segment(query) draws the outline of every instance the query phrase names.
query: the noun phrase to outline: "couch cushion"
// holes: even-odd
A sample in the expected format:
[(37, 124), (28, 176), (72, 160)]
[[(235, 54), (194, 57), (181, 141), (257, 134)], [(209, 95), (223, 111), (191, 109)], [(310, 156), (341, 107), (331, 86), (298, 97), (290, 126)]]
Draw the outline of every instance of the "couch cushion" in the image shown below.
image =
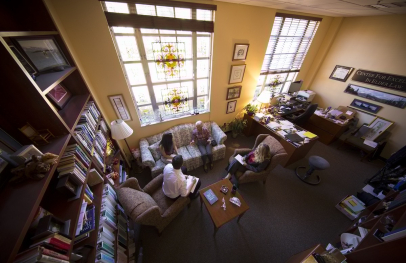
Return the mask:
[(161, 157), (162, 156), (160, 150), (159, 146), (160, 142), (160, 141), (157, 142), (149, 146), (148, 147), (148, 148), (150, 151), (155, 161), (159, 160)]
[(183, 124), (175, 126), (176, 127), (171, 128), (172, 132), (174, 135), (175, 142), (178, 148), (179, 147), (188, 146), (192, 139), (192, 133), (194, 128), (194, 124), (188, 123), (187, 124)]
[(149, 137), (146, 138), (146, 139), (150, 145), (151, 145), (157, 142), (160, 142), (162, 138), (162, 134), (164, 133), (158, 133), (160, 134), (153, 135)]
[(154, 206), (158, 206), (158, 205), (151, 196), (144, 192), (138, 191), (128, 187), (124, 187), (117, 191), (118, 198), (124, 209), (127, 215), (128, 215), (132, 218), (136, 218), (143, 213), (148, 209)]
[(260, 143), (264, 143), (267, 144), (270, 148), (270, 152), (271, 158), (275, 155), (277, 154), (284, 153), (286, 152), (282, 145), (274, 138), (272, 136), (268, 136)]
[(166, 165), (167, 164), (163, 163), (161, 159), (157, 160), (156, 163), (155, 168), (154, 166), (151, 170), (154, 174), (157, 173), (159, 173), (155, 175), (160, 175), (158, 174), (162, 173), (163, 170)]

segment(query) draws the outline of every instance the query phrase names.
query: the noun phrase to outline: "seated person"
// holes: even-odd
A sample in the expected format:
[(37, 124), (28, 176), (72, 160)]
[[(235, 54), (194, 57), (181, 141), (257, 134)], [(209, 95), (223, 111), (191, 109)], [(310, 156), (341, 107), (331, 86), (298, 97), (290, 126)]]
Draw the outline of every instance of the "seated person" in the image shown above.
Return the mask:
[[(210, 169), (214, 168), (213, 167), (213, 158), (211, 142), (212, 139), (208, 130), (204, 127), (202, 122), (201, 121), (197, 121), (195, 125), (196, 127), (193, 131), (192, 136), (192, 140), (190, 144), (192, 145), (197, 144), (198, 148), (201, 153), (201, 157), (203, 161), (204, 167), (204, 171), (207, 172), (208, 170), (208, 164), (210, 164)], [(207, 162), (207, 158), (208, 160), (210, 162)]]
[(174, 156), (176, 156), (178, 153), (177, 148), (173, 140), (173, 134), (171, 133), (167, 133), (163, 134), (161, 141), (159, 145), (159, 148), (162, 156), (161, 157), (162, 162), (164, 162), (166, 164), (171, 163)]
[(172, 163), (166, 165), (163, 171), (163, 182), (162, 189), (164, 193), (168, 198), (175, 199), (180, 196), (184, 197), (188, 196), (192, 199), (198, 198), (198, 191), (201, 184), (200, 180), (198, 181), (196, 186), (193, 192), (190, 192), (191, 188), (192, 187), (188, 187), (187, 180), (191, 181), (193, 185), (196, 181), (196, 178), (192, 176), (188, 175), (184, 175), (181, 168), (183, 163), (183, 159), (181, 155), (177, 155), (172, 158)]
[(250, 170), (254, 172), (260, 172), (266, 169), (270, 162), (270, 149), (267, 144), (261, 143), (257, 147), (254, 151), (252, 151), (243, 157), (244, 163), (245, 164), (241, 164), (238, 160), (234, 159), (227, 167), (226, 169), (228, 173), (225, 178), (229, 179), (238, 186), (238, 181), (235, 176), (238, 171), (245, 172), (246, 170)]

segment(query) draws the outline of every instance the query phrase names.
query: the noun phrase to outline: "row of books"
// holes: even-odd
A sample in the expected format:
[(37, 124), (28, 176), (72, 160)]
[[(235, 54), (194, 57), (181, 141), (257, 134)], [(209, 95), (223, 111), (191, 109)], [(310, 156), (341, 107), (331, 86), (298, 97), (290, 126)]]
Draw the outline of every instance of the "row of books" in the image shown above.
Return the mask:
[(59, 174), (58, 178), (65, 176), (69, 174), (73, 175), (73, 177), (77, 179), (78, 182), (84, 183), (89, 165), (90, 165), (90, 159), (84, 152), (81, 146), (77, 144), (72, 144), (67, 146), (65, 151), (61, 158), (57, 168)]
[(92, 232), (95, 228), (96, 223), (95, 210), (95, 206), (93, 205), (89, 205), (86, 200), (83, 200), (79, 216), (78, 225), (77, 224), (75, 235), (75, 239), (74, 243), (76, 244), (89, 237), (91, 231)]
[[(123, 208), (118, 204), (117, 203), (118, 219), (118, 242), (122, 249), (128, 250), (128, 252), (130, 252), (130, 248), (128, 245), (128, 234), (129, 228), (128, 219), (125, 213)], [(117, 260), (118, 263), (126, 263), (127, 261), (127, 255), (123, 250), (119, 250)]]
[(32, 245), (28, 249), (23, 252), (18, 254), (15, 259), (14, 263), (28, 263), (41, 262), (68, 263), (69, 261), (68, 251), (69, 251), (71, 244), (71, 239), (68, 238), (57, 233), (54, 233), (49, 235), (32, 241)]
[(93, 146), (93, 142), (95, 138), (98, 120), (100, 116), (100, 113), (93, 101), (89, 101), (82, 113), (78, 124), (75, 128), (75, 132), (76, 136), (84, 146), (89, 153), (91, 153)]
[(84, 198), (87, 203), (88, 204), (92, 204), (93, 202), (94, 197), (93, 193), (90, 188), (88, 184), (86, 184), (85, 187), (85, 191)]
[(125, 169), (125, 165), (123, 160), (120, 160), (119, 169), (118, 174), (119, 172), (119, 182), (120, 184), (127, 180), (127, 174)]
[(117, 204), (117, 197), (114, 189), (109, 184), (105, 184), (103, 189), (101, 209), (99, 231), (98, 236), (96, 256), (96, 262), (111, 263), (115, 263), (115, 233), (113, 233), (117, 230), (116, 217), (116, 211), (115, 207)]

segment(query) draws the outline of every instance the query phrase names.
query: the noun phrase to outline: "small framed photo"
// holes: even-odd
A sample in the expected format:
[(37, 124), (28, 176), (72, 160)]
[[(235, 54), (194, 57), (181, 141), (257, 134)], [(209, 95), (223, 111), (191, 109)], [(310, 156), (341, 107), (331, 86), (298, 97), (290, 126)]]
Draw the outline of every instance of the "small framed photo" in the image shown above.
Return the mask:
[(14, 38), (13, 42), (18, 49), (24, 53), (26, 57), (33, 66), (38, 73), (44, 73), (52, 71), (62, 71), (66, 67), (70, 66), (63, 53), (60, 49), (55, 40), (53, 36), (45, 36), (41, 37), (22, 37)]
[(229, 80), (229, 84), (239, 83), (243, 81), (243, 79), (245, 71), (246, 66), (245, 64), (243, 65), (232, 65), (231, 67)]
[(392, 122), (392, 121), (384, 119), (385, 118), (380, 117), (376, 117), (368, 126), (370, 129), (368, 133), (364, 136), (361, 138), (368, 140), (374, 141), (376, 139), (386, 130), (395, 123)]
[(351, 74), (354, 69), (355, 68), (343, 66), (337, 65), (336, 65), (334, 69), (329, 78), (332, 79), (344, 82), (346, 82), (348, 78)]
[(124, 121), (128, 121), (132, 120), (132, 119), (127, 106), (123, 97), (123, 95), (119, 94), (117, 95), (112, 95), (108, 96), (111, 103), (116, 113), (118, 118), (122, 119)]
[(369, 112), (373, 114), (375, 114), (383, 107), (381, 106), (364, 101), (356, 99), (354, 99), (350, 105), (356, 108)]
[(234, 86), (236, 87), (232, 87), (228, 88), (227, 92), (227, 96), (226, 100), (235, 99), (240, 98), (242, 86)]
[(234, 48), (233, 57), (232, 61), (241, 60), (246, 60), (249, 46), (249, 44), (235, 44)]
[(62, 109), (64, 107), (71, 97), (72, 94), (64, 87), (63, 88), (62, 84), (58, 84), (50, 91), (46, 94), (46, 95), (58, 109)]
[(231, 101), (227, 103), (227, 109), (226, 114), (232, 113), (235, 112), (236, 108), (237, 100), (233, 100), (235, 101)]

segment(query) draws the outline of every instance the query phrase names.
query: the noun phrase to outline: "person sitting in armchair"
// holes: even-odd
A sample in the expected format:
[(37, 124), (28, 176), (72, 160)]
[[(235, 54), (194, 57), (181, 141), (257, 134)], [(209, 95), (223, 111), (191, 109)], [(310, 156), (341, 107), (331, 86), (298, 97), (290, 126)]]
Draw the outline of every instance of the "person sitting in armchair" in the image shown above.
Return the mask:
[(266, 144), (262, 143), (253, 151), (252, 151), (243, 157), (244, 162), (242, 165), (236, 158), (225, 168), (228, 173), (225, 178), (229, 179), (238, 186), (238, 181), (235, 176), (238, 171), (245, 172), (246, 170), (250, 170), (254, 172), (260, 172), (266, 169), (270, 162), (270, 147)]
[(177, 155), (172, 158), (172, 163), (166, 165), (163, 171), (163, 178), (164, 176), (163, 182), (162, 189), (164, 193), (168, 198), (175, 199), (180, 196), (184, 197), (188, 196), (192, 199), (198, 198), (198, 191), (201, 184), (200, 180), (198, 181), (196, 186), (193, 192), (191, 192), (192, 185), (195, 184), (197, 179), (194, 177), (189, 175), (185, 175), (182, 170), (183, 159), (181, 155)]

